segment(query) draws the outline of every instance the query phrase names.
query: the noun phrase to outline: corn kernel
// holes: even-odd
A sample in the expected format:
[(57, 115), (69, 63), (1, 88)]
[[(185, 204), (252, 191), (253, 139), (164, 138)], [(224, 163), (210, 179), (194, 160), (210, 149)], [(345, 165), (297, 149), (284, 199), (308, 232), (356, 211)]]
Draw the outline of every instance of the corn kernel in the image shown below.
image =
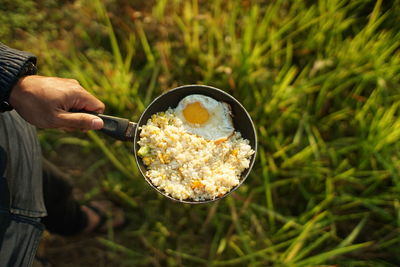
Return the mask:
[(147, 166), (151, 164), (152, 160), (150, 157), (145, 157), (142, 159), (144, 164)]
[(166, 164), (169, 164), (170, 162), (170, 158), (168, 154), (164, 154), (166, 155), (163, 155), (163, 159)]
[(159, 155), (158, 153), (158, 158), (162, 164), (165, 164), (163, 157), (164, 156), (160, 153)]
[(231, 153), (233, 156), (237, 156), (238, 152), (238, 149), (233, 149)]

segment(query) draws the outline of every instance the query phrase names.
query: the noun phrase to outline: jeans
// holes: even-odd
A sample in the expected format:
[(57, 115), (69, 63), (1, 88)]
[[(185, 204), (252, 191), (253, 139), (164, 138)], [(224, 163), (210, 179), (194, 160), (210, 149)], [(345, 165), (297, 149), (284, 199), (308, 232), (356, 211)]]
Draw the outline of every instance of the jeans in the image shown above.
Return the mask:
[(81, 210), (78, 202), (73, 199), (71, 185), (66, 181), (48, 170), (42, 171), (42, 156), (40, 146), (36, 136), (36, 129), (20, 117), (14, 110), (10, 112), (0, 113), (0, 267), (31, 266), (43, 231), (46, 228), (51, 232), (63, 235), (71, 235), (81, 232), (87, 224), (87, 217)]

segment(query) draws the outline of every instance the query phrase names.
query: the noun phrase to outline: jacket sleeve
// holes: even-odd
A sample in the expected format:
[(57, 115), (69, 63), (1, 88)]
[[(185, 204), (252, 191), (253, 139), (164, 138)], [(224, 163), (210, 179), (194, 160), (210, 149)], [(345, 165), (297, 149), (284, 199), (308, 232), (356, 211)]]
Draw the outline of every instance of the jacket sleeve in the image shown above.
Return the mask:
[[(8, 104), (8, 100), (11, 90), (18, 80), (20, 76), (26, 72), (25, 68), (29, 65), (36, 65), (36, 58), (33, 54), (26, 52), (10, 48), (0, 42), (0, 112), (12, 109), (10, 108), (7, 109)], [(31, 70), (27, 74), (35, 74), (31, 72), (37, 72), (35, 67), (33, 71), (32, 68), (28, 68)]]

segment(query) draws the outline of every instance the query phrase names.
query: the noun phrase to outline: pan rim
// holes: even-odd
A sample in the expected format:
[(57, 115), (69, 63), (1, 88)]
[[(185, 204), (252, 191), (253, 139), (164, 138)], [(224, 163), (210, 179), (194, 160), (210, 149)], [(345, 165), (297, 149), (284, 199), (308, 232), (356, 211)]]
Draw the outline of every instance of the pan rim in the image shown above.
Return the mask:
[[(163, 93), (155, 98), (146, 108), (141, 115), (137, 122), (137, 126), (135, 130), (134, 139), (134, 155), (136, 163), (140, 172), (150, 186), (163, 196), (180, 203), (191, 204), (203, 204), (212, 202), (223, 199), (232, 193), (240, 187), (244, 182), (250, 174), (253, 167), (255, 163), (258, 150), (258, 140), (256, 128), (252, 119), (249, 113), (241, 103), (234, 97), (228, 93), (218, 88), (207, 85), (197, 84), (189, 84), (173, 88)], [(140, 167), (141, 166), (137, 152), (137, 144), (141, 126), (143, 124), (142, 121), (147, 114), (149, 109), (158, 101), (166, 95), (174, 92), (180, 90), (188, 88), (194, 88), (198, 87), (210, 89), (222, 94), (233, 100), (238, 107), (243, 110), (246, 115), (248, 121), (250, 122), (253, 134), (254, 134), (254, 147), (251, 148), (255, 151), (251, 158), (249, 166), (245, 171), (249, 172), (239, 181), (239, 184), (234, 187), (227, 193), (221, 197), (217, 197), (213, 199), (202, 200), (198, 201), (188, 200), (181, 200), (174, 198), (155, 186), (145, 174)]]

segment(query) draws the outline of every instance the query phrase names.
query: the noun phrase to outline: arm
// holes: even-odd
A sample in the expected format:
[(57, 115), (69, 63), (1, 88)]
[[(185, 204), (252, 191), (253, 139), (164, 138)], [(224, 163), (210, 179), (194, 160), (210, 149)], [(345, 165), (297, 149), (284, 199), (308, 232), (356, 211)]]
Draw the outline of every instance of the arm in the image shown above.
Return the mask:
[[(66, 79), (54, 77), (47, 77), (34, 75), (37, 69), (34, 66), (36, 59), (32, 54), (12, 49), (0, 43), (0, 111), (3, 112), (14, 108), (25, 120), (38, 127), (43, 128), (60, 128), (68, 130), (82, 130), (101, 129), (103, 126), (103, 121), (96, 116), (82, 113), (72, 113), (68, 111), (72, 109), (79, 110), (85, 110), (98, 113), (104, 112), (104, 104), (81, 87), (78, 81), (71, 79)], [(20, 74), (27, 74), (27, 76)]]

